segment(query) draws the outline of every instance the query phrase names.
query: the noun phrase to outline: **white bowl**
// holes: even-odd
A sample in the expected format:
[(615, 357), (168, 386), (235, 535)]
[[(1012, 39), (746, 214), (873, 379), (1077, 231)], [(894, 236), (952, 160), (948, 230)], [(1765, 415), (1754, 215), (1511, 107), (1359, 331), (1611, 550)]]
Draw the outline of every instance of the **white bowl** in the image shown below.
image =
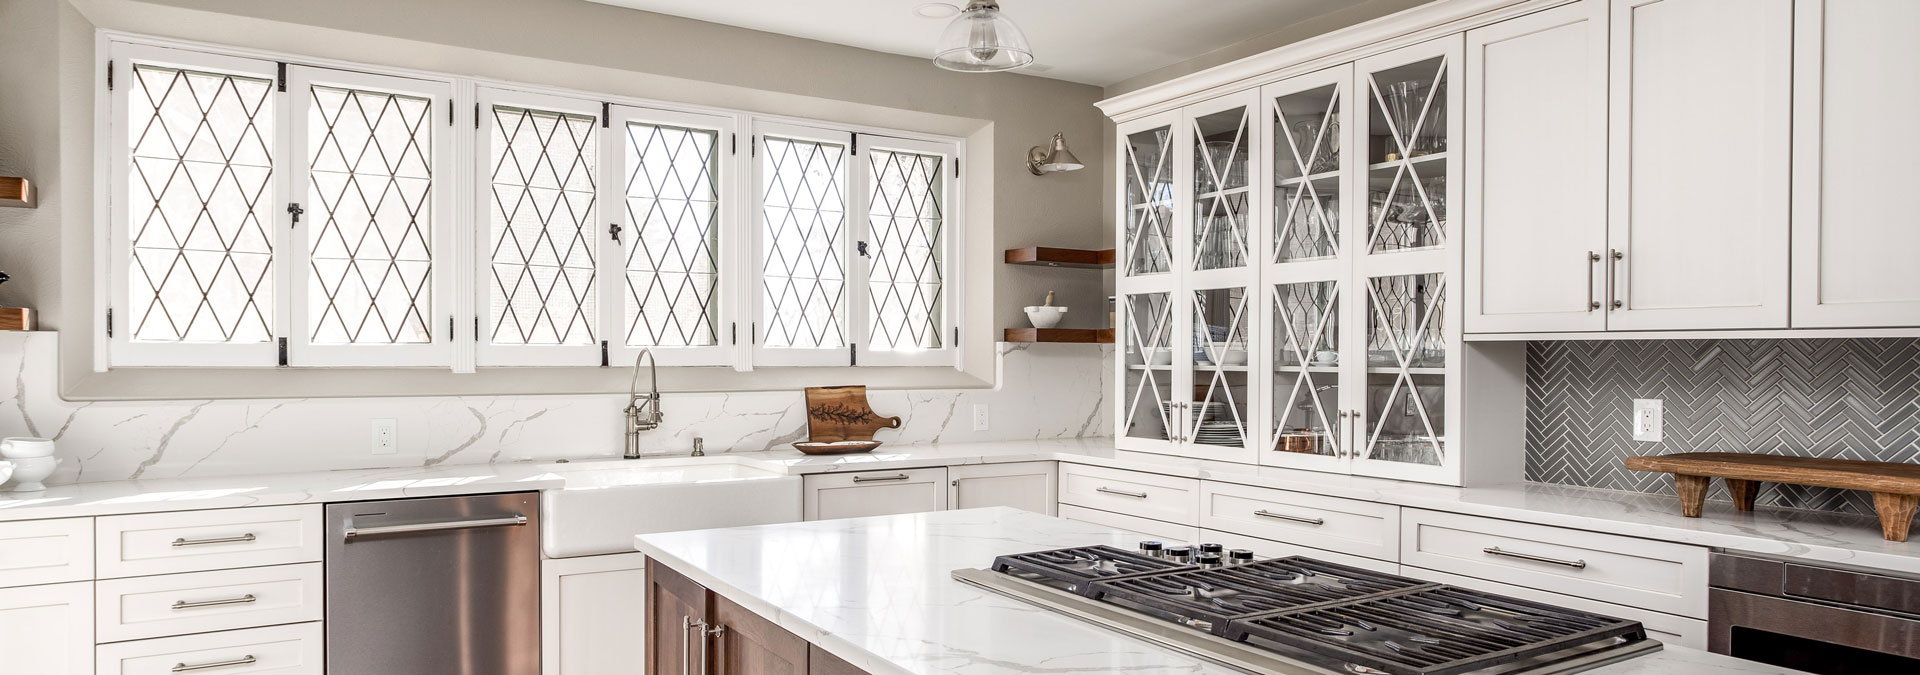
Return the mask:
[(13, 482), (9, 490), (15, 492), (36, 492), (45, 490), (44, 480), (52, 475), (60, 462), (59, 458), (47, 457), (10, 460), (13, 466)]
[(9, 459), (19, 459), (45, 457), (53, 455), (55, 451), (55, 443), (47, 439), (31, 437), (8, 437), (0, 440), (0, 456)]
[(14, 471), (13, 466), (10, 462), (4, 461), (0, 461), (0, 485), (4, 485), (11, 477)]
[(1065, 306), (1031, 306), (1023, 308), (1032, 326), (1039, 329), (1048, 329), (1053, 328), (1059, 324), (1067, 310)]

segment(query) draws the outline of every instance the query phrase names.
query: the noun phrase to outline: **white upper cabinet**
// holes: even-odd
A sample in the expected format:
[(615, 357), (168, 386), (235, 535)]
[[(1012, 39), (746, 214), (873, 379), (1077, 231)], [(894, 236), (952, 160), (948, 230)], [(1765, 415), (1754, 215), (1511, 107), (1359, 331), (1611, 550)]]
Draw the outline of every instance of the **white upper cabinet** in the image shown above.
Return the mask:
[[(1613, 0), (1611, 23), (1610, 197), (1607, 266), (1611, 272), (1607, 325), (1610, 330), (1757, 329), (1788, 327), (1789, 168), (1792, 58), (1792, 0)], [(1543, 148), (1542, 162), (1554, 164), (1556, 152)]]
[(1466, 32), (1465, 181), (1465, 331), (1470, 332), (1561, 332), (1606, 330), (1604, 257), (1607, 246), (1607, 0), (1585, 0)]
[(1920, 273), (1915, 272), (1914, 253), (1920, 250), (1920, 232), (1902, 196), (1920, 182), (1920, 168), (1892, 141), (1911, 127), (1920, 104), (1920, 42), (1913, 39), (1911, 28), (1920, 25), (1920, 4), (1911, 0), (1800, 0), (1796, 5), (1794, 45), (1793, 290), (1793, 327), (1861, 327), (1920, 326)]

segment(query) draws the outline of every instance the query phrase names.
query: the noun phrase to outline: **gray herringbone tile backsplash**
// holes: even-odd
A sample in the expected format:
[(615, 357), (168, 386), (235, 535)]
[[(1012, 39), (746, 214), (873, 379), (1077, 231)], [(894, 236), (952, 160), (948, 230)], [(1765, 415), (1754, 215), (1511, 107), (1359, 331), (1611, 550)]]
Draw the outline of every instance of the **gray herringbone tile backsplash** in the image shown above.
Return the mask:
[[(1621, 461), (1627, 456), (1697, 451), (1745, 452), (1920, 463), (1920, 339), (1797, 339), (1787, 340), (1566, 341), (1529, 343), (1527, 354), (1527, 476), (1534, 481), (1634, 491), (1673, 494), (1670, 477), (1626, 470)], [(1871, 500), (1865, 493), (1769, 484), (1758, 498), (1762, 504), (1871, 514)], [(1631, 399), (1663, 399), (1664, 442), (1633, 442), (1630, 431)], [(1710, 499), (1727, 500), (1724, 487), (1716, 481)]]

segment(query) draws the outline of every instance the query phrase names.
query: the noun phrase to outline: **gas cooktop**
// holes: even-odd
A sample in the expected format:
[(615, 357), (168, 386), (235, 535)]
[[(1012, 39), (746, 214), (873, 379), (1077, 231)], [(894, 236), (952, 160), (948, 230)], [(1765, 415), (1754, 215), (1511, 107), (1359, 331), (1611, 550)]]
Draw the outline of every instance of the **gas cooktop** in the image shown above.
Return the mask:
[(989, 570), (955, 570), (954, 578), (1253, 673), (1387, 673), (1395, 675), (1453, 675), (1467, 672), (1548, 674), (1577, 672), (1660, 649), (1639, 623), (1551, 605), (1371, 571), (1305, 557), (1254, 560), (1248, 551), (1223, 552), (1216, 545), (1203, 545), (1199, 553), (1143, 541), (1140, 553), (1107, 546), (1080, 547), (998, 556)]

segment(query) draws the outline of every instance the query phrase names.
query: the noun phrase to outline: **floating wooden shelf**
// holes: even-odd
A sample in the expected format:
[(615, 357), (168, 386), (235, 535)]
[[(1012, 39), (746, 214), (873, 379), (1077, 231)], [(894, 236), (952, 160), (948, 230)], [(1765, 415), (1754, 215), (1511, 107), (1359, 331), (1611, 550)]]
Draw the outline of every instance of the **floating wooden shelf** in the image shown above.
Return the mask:
[(33, 185), (26, 178), (0, 176), (0, 207), (13, 207), (34, 208), (36, 204), (36, 193)]
[(1113, 268), (1115, 261), (1115, 249), (1094, 250), (1040, 247), (1027, 247), (1005, 250), (1005, 263), (1009, 264), (1077, 268)]
[(1091, 343), (1114, 343), (1114, 329), (1056, 329), (1010, 328), (1004, 330), (1004, 341), (1011, 342)]

